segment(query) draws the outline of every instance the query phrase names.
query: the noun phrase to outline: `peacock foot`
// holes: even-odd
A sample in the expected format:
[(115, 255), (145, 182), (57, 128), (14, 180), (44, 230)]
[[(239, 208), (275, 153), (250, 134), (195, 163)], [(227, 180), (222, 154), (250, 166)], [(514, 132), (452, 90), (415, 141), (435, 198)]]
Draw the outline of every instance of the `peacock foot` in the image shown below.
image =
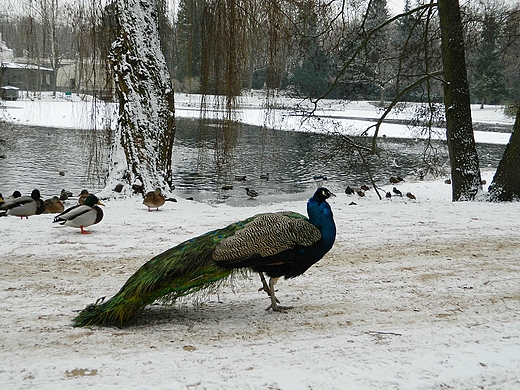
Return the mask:
[(270, 306), (266, 308), (266, 312), (267, 311), (271, 309), (274, 311), (279, 312), (283, 312), (288, 310), (293, 309), (293, 306), (282, 306), (277, 304), (275, 305), (271, 304)]
[[(279, 278), (275, 277), (276, 278), (271, 277), (269, 281), (269, 285), (267, 286), (263, 283), (265, 288), (266, 286), (269, 290), (269, 294), (271, 299), (271, 304), (266, 310), (272, 309), (274, 311), (278, 311), (278, 312), (287, 310), (293, 308), (288, 306), (286, 307), (278, 305), (279, 301), (276, 297), (275, 294), (275, 285), (277, 282)], [(265, 280), (262, 273), (261, 274), (261, 278), (263, 282), (265, 281)]]

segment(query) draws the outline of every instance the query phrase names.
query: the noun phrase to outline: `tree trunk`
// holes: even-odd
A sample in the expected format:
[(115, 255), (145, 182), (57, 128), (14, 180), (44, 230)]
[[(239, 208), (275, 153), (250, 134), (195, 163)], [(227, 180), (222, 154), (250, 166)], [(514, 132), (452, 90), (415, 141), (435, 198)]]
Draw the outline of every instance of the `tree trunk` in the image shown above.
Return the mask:
[(116, 4), (116, 15), (118, 23), (119, 34), (111, 49), (110, 58), (115, 77), (117, 95), (119, 99), (119, 116), (113, 144), (106, 190), (111, 190), (118, 184), (123, 184), (123, 192), (144, 193), (159, 187), (168, 193), (172, 188), (172, 152), (175, 133), (174, 98), (172, 83), (160, 45), (157, 27), (157, 12), (154, 0), (118, 0)]
[(518, 104), (513, 132), (507, 145), (505, 151), (494, 176), (493, 181), (489, 187), (489, 200), (494, 201), (511, 201), (520, 199), (520, 104)]
[(438, 0), (438, 8), (440, 21), (443, 70), (445, 80), (444, 89), (444, 96), (448, 146), (451, 169), (452, 183), (452, 201), (473, 200), (481, 187), (481, 181), (478, 156), (475, 143), (472, 125), (469, 90), (465, 59), (464, 42), (460, 10), (458, 0)]

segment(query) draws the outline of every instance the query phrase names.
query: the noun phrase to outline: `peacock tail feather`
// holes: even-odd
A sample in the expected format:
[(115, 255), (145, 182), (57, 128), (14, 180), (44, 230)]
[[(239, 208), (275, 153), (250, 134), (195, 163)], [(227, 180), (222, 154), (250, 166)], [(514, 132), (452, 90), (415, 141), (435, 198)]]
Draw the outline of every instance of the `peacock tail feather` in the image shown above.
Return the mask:
[(177, 298), (190, 294), (205, 288), (210, 288), (230, 276), (235, 270), (220, 267), (212, 258), (213, 251), (220, 242), (242, 228), (255, 217), (234, 223), (222, 229), (215, 230), (184, 242), (152, 258), (131, 276), (117, 294), (106, 302), (87, 306), (72, 322), (75, 327), (112, 324), (123, 325), (132, 315), (158, 299), (173, 301)]

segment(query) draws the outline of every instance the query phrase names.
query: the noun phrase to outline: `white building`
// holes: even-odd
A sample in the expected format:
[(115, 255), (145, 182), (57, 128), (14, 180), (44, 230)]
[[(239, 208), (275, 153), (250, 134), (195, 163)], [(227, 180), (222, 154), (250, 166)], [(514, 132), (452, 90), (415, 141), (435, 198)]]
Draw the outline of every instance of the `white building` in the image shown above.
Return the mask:
[(14, 54), (13, 50), (8, 48), (6, 43), (2, 38), (1, 31), (0, 33), (0, 62), (13, 62), (14, 60)]

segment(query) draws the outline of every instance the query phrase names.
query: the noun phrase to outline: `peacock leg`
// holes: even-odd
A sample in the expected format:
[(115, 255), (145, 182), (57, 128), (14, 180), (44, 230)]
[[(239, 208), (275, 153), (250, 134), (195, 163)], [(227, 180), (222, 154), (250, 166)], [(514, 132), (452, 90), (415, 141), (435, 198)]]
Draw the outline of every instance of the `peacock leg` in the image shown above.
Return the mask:
[(274, 311), (284, 311), (292, 308), (292, 306), (282, 306), (278, 305), (279, 301), (278, 300), (275, 296), (275, 290), (274, 288), (279, 278), (270, 278), (269, 283), (269, 287), (268, 285), (270, 292), (271, 304), (266, 310), (272, 309)]
[(259, 272), (259, 275), (262, 283), (262, 287), (257, 291), (265, 291), (270, 297), (271, 293), (270, 290), (264, 275), (263, 272)]
[[(265, 291), (270, 297), (271, 295), (271, 291), (263, 273), (264, 272), (259, 272), (259, 276), (260, 276), (262, 283), (262, 287), (257, 291)], [(277, 302), (279, 303), (278, 299)]]

